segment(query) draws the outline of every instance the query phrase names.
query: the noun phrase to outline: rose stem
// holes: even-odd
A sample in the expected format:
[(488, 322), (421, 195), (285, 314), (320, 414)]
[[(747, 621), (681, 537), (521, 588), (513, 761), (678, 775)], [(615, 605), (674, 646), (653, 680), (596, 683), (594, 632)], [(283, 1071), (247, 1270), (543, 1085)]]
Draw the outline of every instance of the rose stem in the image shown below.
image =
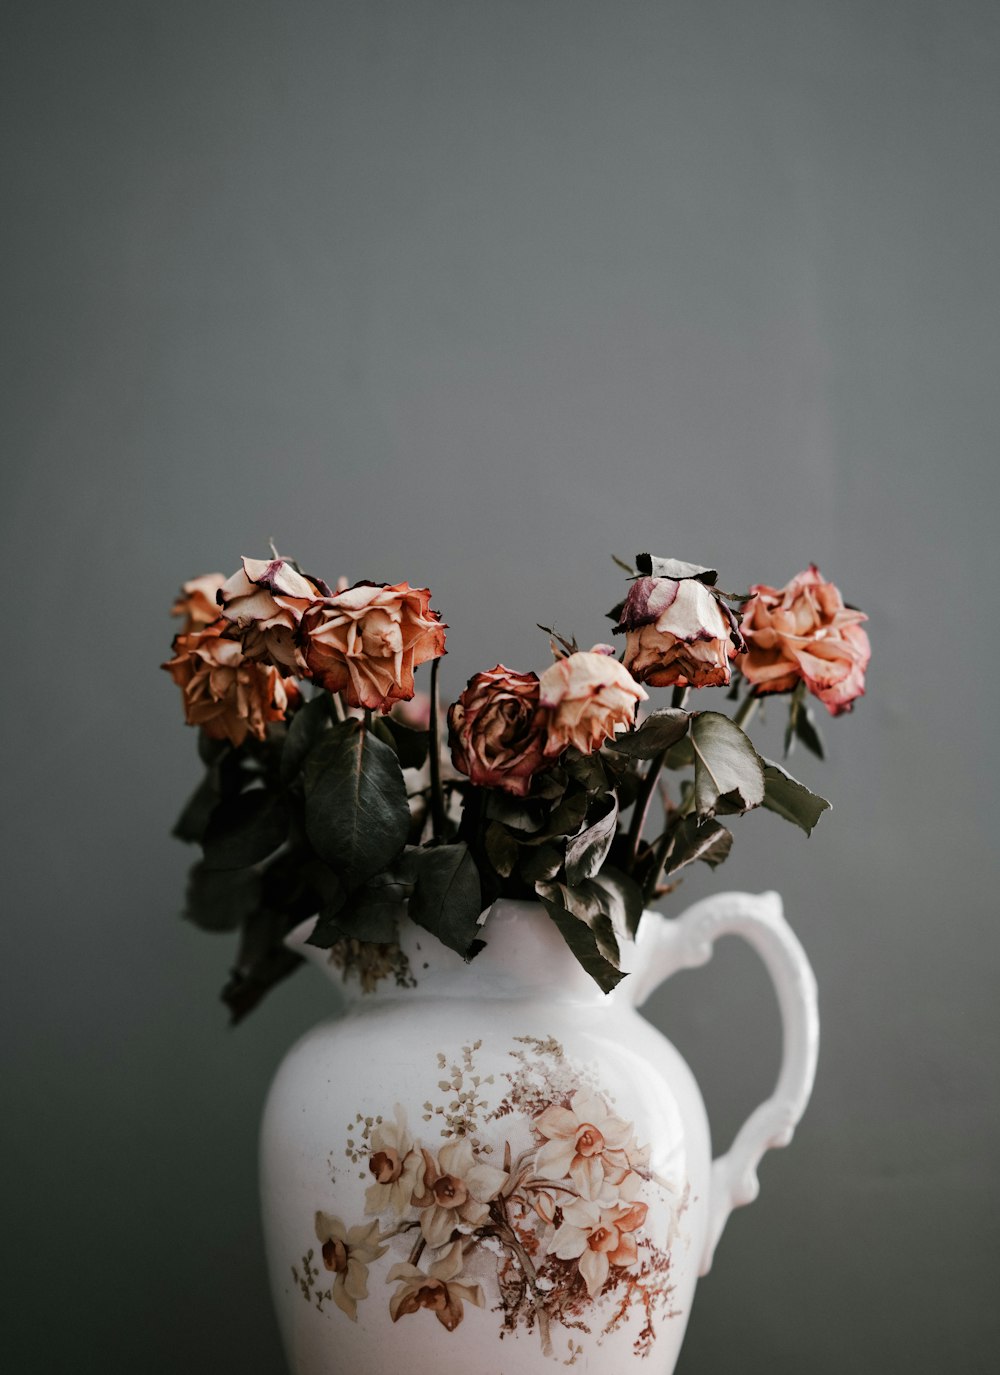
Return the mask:
[[(664, 750), (653, 758), (640, 786), (634, 807), (628, 838), (628, 853), (626, 866), (627, 872), (631, 873), (637, 858), (652, 796), (656, 788), (656, 784), (665, 762), (668, 750)], [(683, 709), (689, 692), (688, 688), (674, 687), (671, 704), (673, 709)]]
[(755, 714), (761, 699), (751, 691), (743, 701), (732, 718), (735, 724), (743, 729), (749, 723)]
[(430, 677), (430, 745), (429, 754), (430, 776), (430, 797), (433, 839), (435, 843), (440, 842), (444, 835), (445, 813), (441, 781), (440, 756), (440, 729), (438, 703), (438, 670), (440, 659), (436, 658), (431, 662)]
[(339, 693), (330, 693), (333, 712), (337, 721), (341, 723), (346, 719), (346, 715), (341, 698)]

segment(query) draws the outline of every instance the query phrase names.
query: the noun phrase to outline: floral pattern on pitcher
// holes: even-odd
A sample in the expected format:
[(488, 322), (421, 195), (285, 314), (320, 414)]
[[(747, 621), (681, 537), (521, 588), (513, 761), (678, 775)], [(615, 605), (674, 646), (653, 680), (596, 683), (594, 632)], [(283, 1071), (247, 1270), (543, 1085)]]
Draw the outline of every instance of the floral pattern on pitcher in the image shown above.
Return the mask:
[(638, 1312), (642, 1325), (632, 1344), (636, 1356), (649, 1355), (658, 1317), (672, 1317), (672, 1251), (686, 1205), (687, 1189), (651, 1170), (651, 1146), (638, 1142), (633, 1124), (615, 1113), (612, 1101), (583, 1070), (570, 1064), (557, 1040), (521, 1037), (500, 1099), (491, 1107), (486, 1097), (495, 1080), (475, 1074), (475, 1056), (482, 1042), (463, 1048), (460, 1065), (437, 1055), (444, 1103), (424, 1103), (423, 1122), (439, 1124), (439, 1137), (414, 1133), (398, 1103), (391, 1118), (358, 1116), (348, 1129), (347, 1159), (366, 1168), (365, 1221), (349, 1223), (320, 1207), (313, 1222), (320, 1252), (311, 1247), (292, 1273), (305, 1298), (323, 1312), (329, 1302), (354, 1321), (369, 1292), (370, 1268), (394, 1249), (401, 1258), (385, 1267), (389, 1314), (394, 1323), (432, 1314), (448, 1333), (462, 1324), (467, 1304), (500, 1314), (500, 1337), (520, 1330), (537, 1331), (544, 1353), (553, 1354), (554, 1327), (568, 1330), (570, 1365), (582, 1350), (572, 1333), (610, 1335)]

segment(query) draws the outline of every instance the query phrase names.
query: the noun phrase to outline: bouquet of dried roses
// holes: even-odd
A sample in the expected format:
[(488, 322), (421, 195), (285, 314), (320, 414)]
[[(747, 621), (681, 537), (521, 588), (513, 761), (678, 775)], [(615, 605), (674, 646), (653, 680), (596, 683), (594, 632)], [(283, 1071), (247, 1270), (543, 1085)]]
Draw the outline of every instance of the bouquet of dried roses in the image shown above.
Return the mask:
[[(436, 679), (446, 631), (426, 589), (366, 582), (332, 588), (285, 558), (246, 560), (232, 577), (208, 574), (185, 584), (172, 612), (186, 619), (165, 668), (182, 689), (187, 722), (197, 727), (205, 776), (179, 818), (174, 834), (203, 850), (188, 882), (186, 915), (204, 929), (240, 931), (239, 954), (222, 996), (237, 1021), (302, 960), (283, 943), (291, 929), (319, 913), (309, 941), (365, 982), (392, 969), (400, 919), (414, 921), (468, 960), (489, 940), (488, 908), (499, 896), (538, 899), (582, 965), (606, 992), (620, 980), (620, 943), (634, 935), (644, 906), (673, 887), (681, 870), (697, 860), (714, 867), (728, 856), (733, 834), (722, 819), (764, 806), (809, 833), (829, 804), (755, 749), (744, 729), (762, 696), (784, 694), (789, 705), (785, 755), (796, 741), (823, 757), (810, 694), (839, 716), (862, 694), (870, 650), (860, 613), (812, 566), (780, 589), (758, 584), (741, 596), (719, 590), (716, 570), (641, 554), (625, 598), (610, 614), (625, 643), (621, 659), (607, 643), (585, 650), (547, 629), (554, 660), (540, 675), (498, 666), (475, 674), (446, 714), (447, 750)], [(734, 713), (688, 708), (690, 689), (729, 686)], [(413, 673), (429, 664), (429, 693), (418, 698)], [(673, 688), (669, 704), (654, 705), (646, 688)]]

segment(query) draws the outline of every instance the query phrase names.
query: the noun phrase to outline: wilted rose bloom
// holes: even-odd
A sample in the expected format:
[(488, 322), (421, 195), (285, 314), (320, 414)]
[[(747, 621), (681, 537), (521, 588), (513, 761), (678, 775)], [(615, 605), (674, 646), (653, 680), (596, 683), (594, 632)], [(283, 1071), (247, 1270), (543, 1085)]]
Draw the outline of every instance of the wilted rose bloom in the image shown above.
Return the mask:
[(556, 661), (540, 678), (540, 699), (542, 706), (548, 709), (546, 755), (553, 758), (571, 744), (584, 754), (591, 753), (607, 740), (613, 740), (617, 727), (629, 728), (633, 723), (638, 702), (649, 696), (620, 662), (603, 652), (578, 651)]
[(226, 636), (229, 627), (221, 620), (203, 630), (176, 636), (174, 642), (175, 657), (162, 665), (182, 689), (187, 723), (200, 727), (210, 738), (227, 739), (235, 746), (242, 744), (248, 734), (264, 740), (268, 721), (281, 720), (288, 709), (298, 703), (300, 695), (294, 683), (286, 679), (272, 666), (245, 659), (239, 642)]
[(349, 705), (388, 712), (394, 703), (414, 697), (414, 667), (445, 653), (445, 629), (436, 612), (429, 610), (430, 590), (413, 588), (406, 582), (392, 586), (361, 583), (314, 604), (304, 615), (301, 629), (309, 675), (330, 692), (342, 692)]
[(735, 618), (702, 582), (695, 578), (640, 577), (632, 585), (615, 632), (626, 631), (625, 665), (639, 681), (655, 686), (698, 687), (728, 685), (731, 675), (729, 661), (743, 645)]
[(171, 615), (186, 617), (182, 633), (186, 633), (209, 625), (219, 617), (216, 595), (225, 582), (225, 575), (218, 573), (210, 573), (185, 582), (171, 609)]
[(239, 630), (245, 658), (273, 664), (286, 671), (301, 674), (305, 669), (305, 663), (296, 643), (296, 630), (306, 608), (331, 591), (323, 581), (302, 575), (288, 560), (277, 558), (269, 561), (244, 558), (240, 569), (222, 584), (220, 602), (223, 617)]
[(497, 665), (493, 670), (474, 675), (448, 713), (449, 735), (454, 767), (477, 785), (500, 788), (518, 796), (525, 796), (530, 790), (532, 778), (545, 764), (546, 714), (540, 707), (539, 680), (535, 673), (521, 674)]
[(849, 710), (854, 700), (865, 692), (865, 673), (871, 654), (869, 639), (861, 624), (868, 619), (862, 612), (845, 606), (838, 587), (823, 580), (817, 567), (812, 564), (780, 590), (761, 584), (750, 589), (755, 595), (744, 615), (743, 628), (748, 648), (739, 661), (740, 670), (760, 694), (792, 691), (800, 680), (835, 716)]

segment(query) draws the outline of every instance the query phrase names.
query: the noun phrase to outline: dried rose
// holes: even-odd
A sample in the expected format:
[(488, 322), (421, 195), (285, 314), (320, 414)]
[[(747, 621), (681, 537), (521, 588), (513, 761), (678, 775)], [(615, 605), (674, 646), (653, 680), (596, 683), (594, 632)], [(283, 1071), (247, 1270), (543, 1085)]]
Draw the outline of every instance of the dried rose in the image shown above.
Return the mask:
[(696, 578), (640, 577), (634, 581), (623, 607), (616, 633), (626, 631), (625, 664), (639, 681), (655, 686), (700, 687), (726, 685), (730, 682), (730, 660), (743, 645), (734, 615), (703, 582)]
[(493, 670), (474, 675), (448, 713), (449, 735), (454, 767), (478, 785), (499, 788), (518, 796), (525, 796), (530, 790), (532, 778), (545, 764), (546, 714), (540, 708), (539, 678), (534, 673), (522, 674), (497, 665)]
[(185, 623), (181, 634), (202, 628), (214, 622), (220, 616), (216, 598), (218, 592), (225, 582), (225, 575), (218, 573), (202, 575), (183, 584), (179, 595), (171, 608), (171, 615), (185, 617)]
[(388, 712), (394, 703), (414, 697), (413, 668), (445, 653), (445, 628), (436, 612), (429, 610), (430, 590), (412, 588), (406, 582), (396, 585), (361, 583), (314, 604), (304, 615), (301, 628), (309, 674), (329, 691), (343, 693), (349, 705)]
[(304, 611), (320, 598), (329, 594), (330, 590), (324, 581), (305, 576), (288, 560), (277, 558), (269, 561), (243, 558), (241, 568), (221, 586), (220, 603), (223, 617), (238, 629), (246, 658), (273, 664), (287, 672), (303, 674), (305, 663), (296, 643), (296, 631)]
[(744, 615), (743, 626), (748, 650), (739, 658), (739, 669), (760, 694), (790, 692), (801, 680), (834, 716), (846, 712), (865, 689), (865, 673), (871, 654), (869, 639), (861, 624), (868, 619), (861, 611), (847, 607), (837, 586), (823, 580), (817, 566), (811, 565), (780, 590), (761, 584), (750, 589), (755, 595)]
[(300, 695), (294, 682), (284, 678), (273, 666), (245, 660), (239, 641), (227, 637), (228, 626), (221, 620), (202, 630), (176, 636), (173, 645), (176, 656), (163, 665), (183, 691), (186, 720), (189, 724), (199, 726), (208, 737), (219, 739), (227, 738), (235, 746), (242, 744), (248, 734), (264, 740), (268, 721), (282, 719), (290, 707), (298, 703)]
[(600, 651), (578, 651), (558, 660), (542, 674), (540, 681), (540, 702), (548, 711), (545, 755), (550, 758), (559, 754), (570, 744), (581, 752), (588, 755), (614, 736), (617, 727), (628, 728), (633, 724), (638, 702), (649, 696), (623, 665), (614, 658)]

